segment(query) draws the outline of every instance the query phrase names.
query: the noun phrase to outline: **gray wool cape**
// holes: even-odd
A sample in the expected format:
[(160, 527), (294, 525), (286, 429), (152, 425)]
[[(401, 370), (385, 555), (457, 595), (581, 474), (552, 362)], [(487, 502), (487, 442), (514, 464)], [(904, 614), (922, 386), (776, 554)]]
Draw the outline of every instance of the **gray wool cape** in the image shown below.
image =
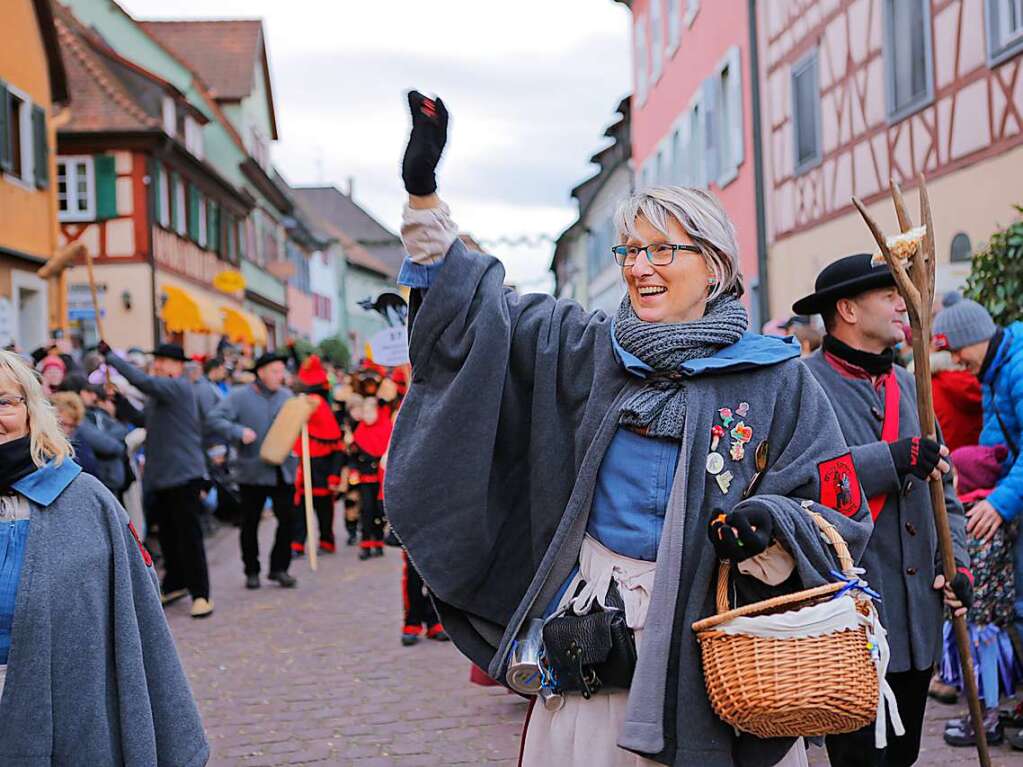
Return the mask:
[[(518, 295), (503, 287), (504, 271), (498, 260), (470, 252), (456, 240), (426, 293), (413, 290), (410, 347), (413, 376), (391, 443), (385, 493), (388, 518), (433, 594), (446, 630), (463, 653), (501, 682), (510, 645), (526, 620), (541, 615), (576, 565), (600, 463), (616, 429), (619, 405), (641, 383), (623, 369), (612, 347), (609, 316), (543, 295)], [(835, 563), (801, 504), (803, 498), (835, 524), (857, 556), (870, 534), (870, 518), (865, 501), (841, 514), (819, 505), (821, 467), (836, 458), (852, 465), (836, 417), (821, 388), (800, 361), (792, 360), (743, 372), (741, 365), (721, 363), (728, 372), (690, 379), (685, 433), (658, 554), (655, 581), (640, 656), (618, 745), (664, 764), (716, 767), (773, 765), (791, 748), (791, 739), (763, 740), (737, 735), (710, 710), (692, 623), (712, 613), (717, 560), (706, 530), (712, 511), (734, 507), (754, 472), (752, 449), (764, 438), (771, 442), (771, 466), (753, 503), (764, 503), (774, 516), (776, 533), (795, 554), (797, 569), (791, 581), (774, 590), (746, 576), (735, 576), (736, 590), (748, 599), (821, 584)], [(746, 460), (728, 464), (735, 477), (726, 495), (705, 468), (718, 408), (734, 407), (749, 402), (747, 422), (755, 431)]]
[(61, 467), (41, 469), (22, 493), (30, 501), (30, 526), (16, 601), (6, 680), (0, 705), (0, 763), (6, 767), (94, 767), (120, 765), (127, 767), (202, 767), (210, 754), (202, 723), (161, 606), (156, 573), (129, 526), (128, 515), (101, 483), (67, 460)]
[[(891, 655), (888, 669), (890, 673), (929, 669), (942, 658), (943, 593), (932, 588), (935, 577), (942, 569), (928, 483), (912, 476), (900, 482), (887, 442), (880, 441), (885, 400), (869, 380), (846, 378), (831, 366), (819, 349), (806, 363), (831, 400), (852, 454), (867, 499), (887, 493), (886, 501), (874, 523), (874, 529), (862, 559), (872, 587), (882, 595), (878, 610), (887, 632)], [(894, 368), (900, 389), (899, 438), (921, 436), (921, 429), (917, 408), (915, 379), (909, 372), (898, 366)], [(955, 493), (950, 472), (944, 478), (944, 493), (956, 561), (969, 568), (970, 559), (966, 546), (965, 515)]]

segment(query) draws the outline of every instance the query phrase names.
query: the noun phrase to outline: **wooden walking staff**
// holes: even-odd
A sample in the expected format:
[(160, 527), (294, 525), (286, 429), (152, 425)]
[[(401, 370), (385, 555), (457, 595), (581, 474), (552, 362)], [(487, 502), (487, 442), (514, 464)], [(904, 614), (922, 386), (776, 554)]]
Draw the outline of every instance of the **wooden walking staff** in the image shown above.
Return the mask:
[[(893, 275), (898, 290), (904, 300), (912, 329), (912, 341), (918, 412), (923, 436), (936, 440), (936, 420), (933, 405), (930, 358), (931, 314), (935, 288), (935, 263), (933, 222), (924, 178), (921, 173), (918, 177), (921, 223), (924, 229), (922, 240), (909, 250), (908, 262), (893, 252), (888, 240), (859, 199), (851, 198), (870, 229)], [(972, 659), (971, 648), (965, 615), (952, 617), (965, 691), (967, 696), (980, 764), (984, 767), (991, 765)], [(952, 540), (941, 479), (930, 479), (929, 488), (946, 583), (950, 583), (956, 571)], [(906, 233), (913, 229), (899, 185), (892, 178), (890, 188), (901, 232)]]
[(314, 512), (311, 467), (309, 433), (307, 423), (303, 423), (301, 433), (304, 503), (304, 509), (307, 533), (306, 540), (306, 550), (308, 554), (310, 567), (313, 571), (317, 570), (317, 542), (314, 532), (316, 521)]

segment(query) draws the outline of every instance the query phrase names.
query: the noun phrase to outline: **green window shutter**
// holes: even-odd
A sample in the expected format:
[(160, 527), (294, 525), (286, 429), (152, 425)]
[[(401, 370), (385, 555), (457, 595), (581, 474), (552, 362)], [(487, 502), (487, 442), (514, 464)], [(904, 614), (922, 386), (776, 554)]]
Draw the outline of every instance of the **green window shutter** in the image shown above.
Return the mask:
[(207, 218), (208, 231), (207, 236), (207, 248), (210, 250), (219, 254), (221, 253), (220, 222), (220, 210), (218, 205), (214, 201), (209, 201), (208, 205)]
[(235, 237), (235, 218), (229, 214), (225, 214), (225, 246), (223, 254), (229, 261), (233, 262), (236, 260)]
[(111, 155), (95, 155), (94, 160), (94, 172), (96, 203), (96, 220), (105, 220), (117, 217), (116, 190), (116, 177), (115, 158)]
[(177, 186), (180, 182), (177, 174), (171, 173), (169, 176), (168, 187), (170, 224), (169, 228), (176, 231), (177, 217)]
[(160, 180), (161, 168), (159, 162), (151, 158), (149, 164), (150, 170), (149, 174), (150, 178), (150, 195), (151, 205), (150, 224), (159, 224), (161, 202), (160, 197)]
[(198, 244), (199, 238), (199, 210), (200, 198), (198, 189), (189, 183), (187, 196), (188, 212), (188, 237)]
[(11, 166), (11, 141), (10, 118), (10, 102), (6, 85), (7, 84), (0, 80), (0, 170), (10, 170)]
[(35, 162), (34, 174), (36, 188), (45, 189), (49, 184), (49, 151), (45, 109), (37, 105), (32, 105), (33, 146)]

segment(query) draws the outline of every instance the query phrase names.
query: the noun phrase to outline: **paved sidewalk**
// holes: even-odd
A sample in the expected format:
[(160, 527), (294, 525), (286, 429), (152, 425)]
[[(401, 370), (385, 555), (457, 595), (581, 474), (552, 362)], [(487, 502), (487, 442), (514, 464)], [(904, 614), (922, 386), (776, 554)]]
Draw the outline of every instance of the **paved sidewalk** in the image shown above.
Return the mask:
[[(216, 767), (261, 767), (273, 765), (409, 765), (515, 765), (526, 703), (500, 688), (482, 688), (468, 682), (469, 664), (450, 644), (425, 640), (410, 648), (401, 647), (401, 552), (390, 548), (382, 559), (359, 562), (353, 549), (342, 548), (337, 555), (320, 557), (318, 573), (311, 573), (306, 559), (292, 564), (300, 586), (288, 591), (266, 580), (259, 591), (245, 591), (235, 529), (224, 529), (207, 543), (215, 612), (208, 620), (191, 620), (187, 599), (168, 608), (168, 617), (206, 725)], [(263, 520), (261, 542), (264, 564), (268, 553), (273, 520)]]
[[(401, 558), (398, 549), (387, 549), (385, 558), (359, 562), (354, 549), (342, 548), (337, 555), (320, 557), (320, 571), (312, 574), (305, 559), (291, 567), (300, 582), (296, 590), (285, 590), (267, 581), (259, 591), (245, 591), (235, 529), (223, 529), (207, 544), (216, 613), (206, 621), (191, 620), (186, 600), (167, 609), (170, 623), (207, 727), (215, 767), (274, 767), (288, 765), (422, 766), (459, 765), (515, 765), (526, 704), (501, 688), (482, 688), (468, 683), (469, 665), (450, 644), (424, 641), (410, 649), (400, 646), (401, 600)], [(948, 748), (941, 739), (944, 720), (956, 715), (957, 708), (931, 704), (919, 766), (954, 767), (977, 764), (974, 750)], [(992, 750), (994, 767), (1023, 766), (1023, 754), (1003, 747)], [(262, 524), (261, 546), (266, 560), (273, 523), (271, 518)], [(811, 748), (810, 755), (814, 767), (828, 765), (823, 749)]]

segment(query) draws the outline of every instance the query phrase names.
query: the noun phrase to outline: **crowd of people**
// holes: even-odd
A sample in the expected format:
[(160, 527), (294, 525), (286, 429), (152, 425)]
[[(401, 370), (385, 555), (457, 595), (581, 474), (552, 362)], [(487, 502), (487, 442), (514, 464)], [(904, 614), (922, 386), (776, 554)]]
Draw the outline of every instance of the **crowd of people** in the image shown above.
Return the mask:
[[(313, 403), (307, 422), (312, 503), (317, 526), (310, 539), (323, 555), (337, 552), (336, 524), (343, 526), (346, 545), (357, 547), (361, 561), (385, 555), (386, 521), (383, 500), (384, 465), (394, 419), (409, 382), (405, 370), (365, 362), (350, 373), (311, 354), (302, 360), (291, 344), (286, 353), (268, 352), (251, 359), (224, 341), (217, 356), (188, 358), (179, 344), (162, 343), (150, 355), (133, 348), (121, 355), (101, 341), (95, 349), (77, 357), (64, 353), (58, 343), (25, 356), (25, 362), (34, 368), (79, 467), (100, 481), (126, 509), (135, 529), (149, 542), (162, 571), (161, 598), (165, 606), (190, 596), (195, 619), (212, 615), (213, 605), (204, 548), (207, 535), (222, 524), (238, 525), (245, 586), (252, 590), (262, 586), (258, 531), (265, 511), (272, 511), (277, 525), (265, 577), (285, 588), (294, 588), (298, 580), (289, 571), (292, 559), (306, 555), (305, 480), (301, 437), (284, 446), (282, 460), (267, 459), (263, 445), (286, 404), (302, 394)], [(422, 633), (434, 639), (447, 639), (416, 572), (406, 562), (403, 577), (405, 615), (401, 637), (403, 644), (414, 644)]]
[[(1018, 533), (1023, 501), (1023, 322), (999, 328), (979, 303), (949, 294), (935, 308), (932, 371), (938, 434), (922, 433), (903, 300), (888, 269), (866, 252), (838, 258), (823, 269), (776, 336), (750, 333), (734, 229), (719, 201), (701, 189), (658, 187), (636, 191), (620, 204), (614, 220), (619, 239), (611, 249), (628, 290), (612, 316), (549, 296), (508, 290), (500, 261), (467, 249), (434, 177), (447, 140), (447, 112), (442, 100), (408, 94), (413, 126), (401, 171), (408, 196), (401, 233), (408, 254), (398, 281), (409, 289), (410, 369), (364, 363), (350, 373), (294, 351), (245, 358), (225, 343), (217, 357), (190, 360), (176, 343), (121, 354), (103, 341), (79, 359), (54, 346), (26, 356), (0, 351), (0, 683), (10, 716), (0, 720), (0, 758), (27, 763), (43, 752), (62, 764), (205, 764), (210, 751), (160, 607), (191, 596), (191, 616), (208, 619), (214, 609), (204, 546), (211, 518), (238, 525), (244, 588), (262, 588), (258, 529), (268, 510), (277, 521), (266, 577), (283, 588), (296, 588), (293, 558), (338, 552), (338, 522), (362, 563), (384, 556), (388, 544), (402, 547), (403, 645), (450, 638), (484, 678), (532, 696), (519, 754), (521, 765), (795, 767), (808, 764), (809, 735), (821, 735), (832, 766), (908, 767), (918, 761), (928, 696), (952, 702), (963, 686), (963, 668), (949, 623), (951, 616), (967, 620), (988, 742), (1023, 749), (1023, 707), (999, 708), (1023, 680), (1023, 544)], [(695, 624), (718, 612), (808, 591), (849, 599), (852, 621), (878, 680), (857, 728), (792, 730), (769, 738), (731, 725), (709, 695)], [(770, 625), (774, 638), (821, 639), (830, 627), (816, 624), (803, 636), (793, 610)], [(944, 502), (955, 568), (943, 566), (932, 504)], [(973, 746), (979, 739), (970, 718), (955, 718), (944, 727), (948, 745)], [(142, 541), (152, 533), (162, 576)]]

